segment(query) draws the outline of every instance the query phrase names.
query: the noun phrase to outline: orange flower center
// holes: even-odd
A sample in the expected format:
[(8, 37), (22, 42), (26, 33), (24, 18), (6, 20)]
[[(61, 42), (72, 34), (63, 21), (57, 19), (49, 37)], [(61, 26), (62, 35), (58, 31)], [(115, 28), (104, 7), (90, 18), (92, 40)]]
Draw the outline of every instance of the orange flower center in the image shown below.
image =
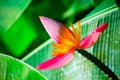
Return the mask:
[(72, 48), (77, 49), (81, 39), (81, 28), (80, 21), (78, 21), (78, 28), (76, 31), (73, 25), (71, 23), (72, 30), (69, 29), (65, 27), (62, 27), (59, 32), (60, 32), (59, 42), (60, 41), (59, 43), (54, 43), (53, 46), (54, 48), (55, 46), (55, 50), (53, 50), (53, 55), (52, 53), (53, 56), (62, 55), (66, 53)]

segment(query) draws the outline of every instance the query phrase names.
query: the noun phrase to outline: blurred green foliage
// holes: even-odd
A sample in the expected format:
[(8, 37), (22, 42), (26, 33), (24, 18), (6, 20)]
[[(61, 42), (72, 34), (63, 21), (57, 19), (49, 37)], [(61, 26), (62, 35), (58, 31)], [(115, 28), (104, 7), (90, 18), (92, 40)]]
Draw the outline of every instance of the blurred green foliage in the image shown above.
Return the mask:
[[(81, 19), (88, 14), (91, 10), (95, 8), (94, 3), (93, 5), (94, 0), (55, 0), (32, 0), (34, 1), (28, 0), (22, 0), (18, 1), (10, 0), (0, 0), (0, 34), (0, 52), (11, 55), (18, 58), (21, 58), (28, 54), (31, 51), (44, 42), (48, 39), (50, 38), (44, 29), (40, 21), (39, 20), (39, 16), (45, 16), (59, 21), (69, 26), (70, 22), (74, 23), (75, 22)], [(100, 2), (103, 0), (97, 0)], [(28, 5), (29, 3), (29, 7)]]
[(28, 22), (27, 19), (23, 16), (21, 16), (12, 26), (8, 31), (3, 34), (2, 35), (2, 39), (7, 48), (12, 52), (12, 56), (13, 54), (16, 58), (17, 57), (21, 56), (22, 52), (29, 46), (31, 45), (29, 44), (33, 42), (32, 41), (36, 38), (36, 34), (38, 33), (36, 33), (34, 28), (32, 24), (29, 24), (29, 20)]
[(18, 18), (26, 8), (31, 1), (32, 0), (0, 0), (0, 35), (3, 31), (4, 32), (10, 28), (11, 26)]

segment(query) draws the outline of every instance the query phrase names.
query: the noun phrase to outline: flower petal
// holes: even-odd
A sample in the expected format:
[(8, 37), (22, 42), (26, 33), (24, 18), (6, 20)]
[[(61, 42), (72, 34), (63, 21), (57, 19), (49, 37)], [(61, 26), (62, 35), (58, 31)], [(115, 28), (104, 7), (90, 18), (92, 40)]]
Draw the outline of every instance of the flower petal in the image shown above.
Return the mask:
[(86, 49), (84, 48), (89, 48), (90, 47), (97, 41), (100, 34), (102, 32), (108, 27), (108, 24), (106, 23), (99, 26), (99, 27), (95, 29), (92, 33), (83, 39), (79, 45), (79, 48)]
[(50, 36), (55, 42), (60, 43), (61, 39), (64, 39), (60, 37), (65, 37), (63, 35), (67, 34), (66, 33), (70, 34), (68, 36), (70, 35), (71, 37), (72, 33), (64, 24), (63, 24), (54, 20), (52, 20), (52, 19), (41, 16), (40, 15), (40, 19), (44, 27)]
[(108, 27), (108, 23), (107, 23), (100, 25), (97, 29), (96, 27), (96, 32), (102, 32)]
[(70, 62), (73, 58), (74, 56), (73, 51), (69, 51), (69, 52), (63, 55), (60, 55), (53, 58), (42, 63), (37, 66), (38, 69), (43, 70), (47, 70), (61, 67), (65, 65)]

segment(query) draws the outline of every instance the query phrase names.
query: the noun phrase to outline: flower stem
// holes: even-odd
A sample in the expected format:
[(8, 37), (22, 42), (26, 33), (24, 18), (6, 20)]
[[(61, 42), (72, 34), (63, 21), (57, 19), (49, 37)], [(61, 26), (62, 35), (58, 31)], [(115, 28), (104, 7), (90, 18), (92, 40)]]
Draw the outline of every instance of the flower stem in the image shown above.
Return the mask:
[(102, 70), (103, 70), (104, 73), (107, 74), (108, 77), (112, 80), (119, 80), (118, 77), (113, 73), (115, 72), (110, 71), (112, 70), (107, 67), (109, 66), (107, 66), (98, 59), (86, 51), (84, 50), (77, 50), (78, 52), (89, 60)]

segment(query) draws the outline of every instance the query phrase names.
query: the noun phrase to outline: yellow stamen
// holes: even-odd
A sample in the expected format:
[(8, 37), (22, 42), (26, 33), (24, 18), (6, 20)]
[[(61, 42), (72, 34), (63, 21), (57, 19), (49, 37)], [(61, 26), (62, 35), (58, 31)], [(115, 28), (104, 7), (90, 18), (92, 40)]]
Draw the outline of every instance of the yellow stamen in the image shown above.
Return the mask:
[(77, 32), (72, 24), (70, 24), (72, 28), (72, 29), (75, 39), (74, 38), (75, 42), (80, 42), (80, 35), (81, 37), (80, 33), (81, 35), (81, 30), (80, 21), (78, 21), (78, 28)]
[(74, 27), (71, 22), (71, 24), (70, 24), (72, 28), (71, 32), (69, 29), (63, 27), (62, 29), (61, 27), (60, 34), (61, 36), (58, 38), (60, 39), (60, 43), (57, 43), (53, 44), (53, 46), (55, 49), (54, 51), (53, 49), (53, 54), (52, 55), (54, 56), (66, 54), (70, 49), (74, 47), (75, 48), (77, 48), (80, 42), (81, 34), (81, 30), (80, 21), (78, 21), (78, 27), (76, 31)]
[(77, 33), (79, 37), (79, 40), (81, 40), (81, 25), (79, 20), (78, 22), (78, 33)]
[(74, 27), (72, 23), (70, 23), (70, 24), (72, 28), (72, 32), (76, 34), (75, 28)]
[(54, 56), (64, 54), (71, 49), (71, 48), (72, 47), (67, 45), (54, 43), (53, 46), (54, 47), (57, 49), (53, 50), (53, 54), (52, 55)]
[(75, 39), (73, 40), (77, 39), (77, 35), (75, 34), (77, 34), (75, 29), (73, 25), (72, 24), (71, 22), (70, 24), (72, 28), (72, 31), (74, 35), (74, 37)]

